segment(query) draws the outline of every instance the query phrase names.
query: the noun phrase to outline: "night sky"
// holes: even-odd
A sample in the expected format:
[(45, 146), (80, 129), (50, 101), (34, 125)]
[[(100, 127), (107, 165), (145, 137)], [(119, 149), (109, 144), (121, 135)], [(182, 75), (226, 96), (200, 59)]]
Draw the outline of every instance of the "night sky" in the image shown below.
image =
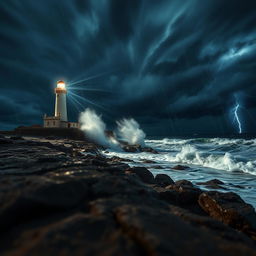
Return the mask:
[(110, 128), (114, 126), (115, 120), (125, 117), (134, 117), (149, 135), (160, 135), (218, 133), (237, 133), (238, 129), (232, 111), (237, 103), (240, 103), (239, 114), (244, 132), (256, 132), (256, 0), (250, 0), (113, 0), (0, 0), (0, 129), (11, 129), (21, 125), (42, 124), (42, 117), (44, 113), (52, 116), (54, 109), (54, 96), (53, 89), (58, 78), (70, 82), (88, 79), (76, 85), (74, 91), (78, 96), (75, 101), (68, 94), (68, 112), (70, 121), (77, 121), (78, 112), (88, 107), (95, 109), (103, 118)]

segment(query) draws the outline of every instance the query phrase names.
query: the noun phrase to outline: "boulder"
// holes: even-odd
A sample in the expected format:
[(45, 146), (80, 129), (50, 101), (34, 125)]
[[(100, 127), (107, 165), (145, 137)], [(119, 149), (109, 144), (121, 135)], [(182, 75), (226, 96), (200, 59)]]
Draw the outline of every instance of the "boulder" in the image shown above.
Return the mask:
[(134, 173), (145, 183), (154, 183), (154, 177), (153, 175), (147, 168), (143, 167), (131, 167), (133, 168), (129, 168), (125, 171), (132, 173)]
[(190, 167), (181, 165), (177, 165), (175, 166), (174, 166), (170, 169), (179, 170), (185, 170), (190, 169), (188, 168)]
[(174, 182), (168, 175), (164, 174), (157, 174), (155, 178), (155, 183), (161, 186), (165, 186), (163, 187), (174, 184)]
[(225, 188), (222, 186), (220, 186), (224, 184), (225, 183), (217, 179), (213, 179), (205, 182), (199, 182), (196, 184), (200, 185), (204, 185), (209, 188), (216, 189), (227, 189)]
[(175, 185), (178, 186), (186, 186), (193, 187), (193, 186), (192, 182), (191, 182), (187, 180), (179, 180), (175, 182)]
[(200, 195), (199, 200), (199, 204), (205, 212), (206, 212), (212, 217), (234, 228), (242, 231), (246, 233), (252, 237), (256, 239), (256, 214), (254, 209), (251, 205), (247, 204), (242, 200), (240, 196), (232, 192), (227, 193), (223, 193), (214, 191), (205, 192)]

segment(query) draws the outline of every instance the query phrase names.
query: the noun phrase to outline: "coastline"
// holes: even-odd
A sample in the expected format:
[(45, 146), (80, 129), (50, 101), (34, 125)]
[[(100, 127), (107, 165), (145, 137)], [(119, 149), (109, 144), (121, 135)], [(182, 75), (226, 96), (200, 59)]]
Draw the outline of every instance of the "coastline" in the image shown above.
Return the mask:
[(256, 255), (256, 217), (255, 210), (237, 195), (231, 192), (225, 193), (210, 191), (204, 191), (188, 181), (184, 180), (174, 182), (171, 178), (163, 174), (154, 177), (150, 171), (142, 167), (130, 167), (127, 159), (121, 159), (117, 157), (107, 158), (101, 155), (96, 145), (89, 142), (66, 139), (21, 137), (9, 137), (1, 136), (0, 141), (1, 169), (1, 194), (2, 202), (0, 212), (1, 233), (2, 245), (0, 249), (1, 255), (137, 255), (244, 255)]

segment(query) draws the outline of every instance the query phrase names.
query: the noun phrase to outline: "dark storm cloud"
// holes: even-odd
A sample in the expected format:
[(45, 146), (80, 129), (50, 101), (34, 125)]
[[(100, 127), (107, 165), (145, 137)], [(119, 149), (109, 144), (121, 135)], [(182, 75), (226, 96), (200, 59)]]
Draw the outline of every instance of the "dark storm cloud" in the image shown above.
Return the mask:
[[(79, 103), (96, 108), (111, 122), (118, 117), (131, 116), (140, 120), (142, 124), (160, 129), (158, 124), (173, 123), (172, 127), (187, 124), (195, 129), (203, 124), (206, 119), (220, 120), (225, 119), (236, 100), (240, 99), (246, 111), (255, 114), (256, 102), (252, 96), (256, 94), (255, 78), (256, 62), (256, 28), (255, 1), (248, 1), (235, 0), (231, 1), (215, 0), (208, 1), (190, 0), (185, 1), (173, 0), (148, 1), (144, 0), (94, 0), (88, 1), (78, 0), (74, 1), (64, 0), (27, 1), (11, 0), (0, 2), (0, 78), (2, 103), (0, 116), (3, 127), (11, 123), (22, 124), (33, 122), (39, 123), (42, 113), (52, 114), (54, 98), (52, 91), (56, 79), (78, 80), (83, 78), (103, 74), (87, 82), (91, 87), (109, 92), (84, 92), (89, 101)], [(69, 114), (75, 119), (77, 110), (73, 107)], [(27, 104), (21, 103), (20, 98), (25, 99)], [(248, 130), (252, 130), (253, 126), (248, 125)], [(93, 101), (97, 105), (91, 105)]]

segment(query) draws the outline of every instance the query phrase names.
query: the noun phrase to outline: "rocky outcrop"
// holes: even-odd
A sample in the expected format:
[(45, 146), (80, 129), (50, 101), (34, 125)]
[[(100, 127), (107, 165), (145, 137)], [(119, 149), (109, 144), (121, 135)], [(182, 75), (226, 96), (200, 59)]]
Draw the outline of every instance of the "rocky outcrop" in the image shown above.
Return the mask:
[(199, 203), (202, 208), (212, 217), (230, 226), (248, 234), (256, 240), (256, 214), (254, 208), (250, 205), (245, 203), (241, 198), (241, 197), (236, 194), (231, 192), (227, 193), (223, 193), (211, 191), (212, 192), (205, 192), (200, 195), (199, 199)]
[(130, 167), (123, 159), (113, 158), (106, 159), (97, 149), (95, 145), (81, 141), (29, 138), (10, 138), (0, 137), (0, 197), (1, 201), (0, 210), (0, 235), (1, 239), (0, 256), (59, 255), (102, 255), (106, 256), (119, 255), (215, 255), (225, 256), (232, 255), (255, 255), (256, 249), (253, 233), (255, 226), (255, 213), (253, 208), (243, 202), (237, 195), (203, 191), (188, 181), (184, 180), (174, 182), (169, 176), (161, 174), (154, 176), (145, 168), (139, 167)]

